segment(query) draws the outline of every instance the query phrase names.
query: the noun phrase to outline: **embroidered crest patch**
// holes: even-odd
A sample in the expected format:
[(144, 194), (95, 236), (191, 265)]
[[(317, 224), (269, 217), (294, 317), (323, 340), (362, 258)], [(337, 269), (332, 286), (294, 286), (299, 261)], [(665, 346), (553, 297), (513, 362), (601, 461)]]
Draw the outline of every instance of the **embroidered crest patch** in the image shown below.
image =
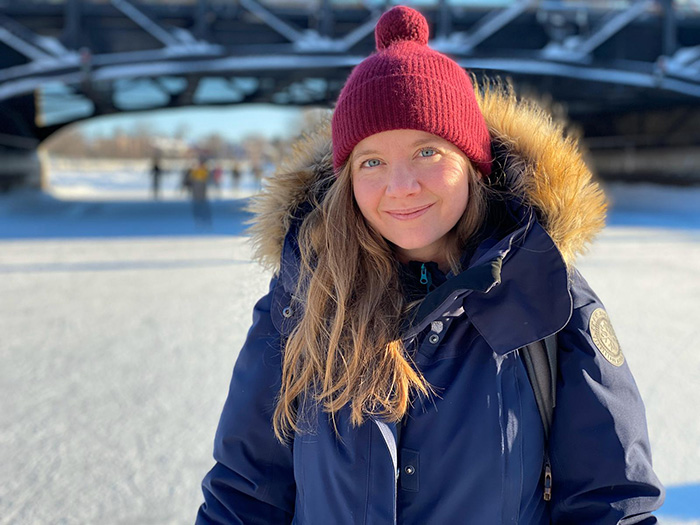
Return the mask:
[(612, 364), (619, 367), (623, 364), (624, 358), (617, 338), (607, 313), (603, 308), (598, 308), (591, 314), (589, 328), (593, 340), (600, 353)]

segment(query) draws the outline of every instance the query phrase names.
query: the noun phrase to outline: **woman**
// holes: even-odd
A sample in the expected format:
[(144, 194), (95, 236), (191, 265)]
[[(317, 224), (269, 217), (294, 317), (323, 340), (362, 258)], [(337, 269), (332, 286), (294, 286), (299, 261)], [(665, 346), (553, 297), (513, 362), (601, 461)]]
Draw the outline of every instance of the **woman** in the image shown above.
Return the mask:
[[(214, 453), (217, 463), (203, 481), (205, 499), (197, 523), (336, 524), (656, 523), (650, 513), (660, 505), (664, 492), (652, 469), (643, 405), (602, 304), (573, 266), (574, 258), (604, 224), (605, 199), (582, 161), (576, 142), (534, 104), (519, 102), (510, 90), (495, 85), (475, 94), (469, 77), (454, 61), (428, 48), (427, 21), (413, 9), (397, 7), (384, 14), (376, 28), (377, 52), (356, 67), (342, 90), (332, 119), (298, 149), (298, 158), (278, 173), (257, 204), (258, 215), (253, 230), (261, 260), (276, 270), (268, 293), (255, 307), (253, 325), (238, 359), (217, 434)], [(548, 439), (523, 359), (526, 344), (557, 340), (556, 404)]]

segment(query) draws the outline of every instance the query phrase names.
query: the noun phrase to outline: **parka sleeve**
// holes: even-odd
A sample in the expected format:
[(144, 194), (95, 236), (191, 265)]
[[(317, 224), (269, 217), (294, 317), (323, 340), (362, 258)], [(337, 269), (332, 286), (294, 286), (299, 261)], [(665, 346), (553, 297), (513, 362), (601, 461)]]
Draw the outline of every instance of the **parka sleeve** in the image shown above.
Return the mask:
[(295, 488), (291, 445), (282, 445), (275, 437), (272, 427), (272, 416), (281, 381), (281, 345), (279, 332), (273, 324), (271, 314), (272, 299), (276, 281), (272, 281), (269, 294), (258, 301), (253, 311), (253, 322), (235, 365), (229, 391), (216, 434), (214, 446), (215, 465), (205, 477), (202, 484), (204, 499), (197, 516), (196, 525), (213, 524), (260, 524), (271, 525), (291, 523), (294, 514)]
[(550, 441), (550, 453), (553, 475), (552, 524), (652, 524), (658, 521), (650, 514), (663, 503), (664, 489), (653, 471), (644, 405), (603, 306), (579, 273), (573, 276), (572, 292), (574, 303), (572, 318), (565, 329), (559, 333), (559, 373), (556, 404)]

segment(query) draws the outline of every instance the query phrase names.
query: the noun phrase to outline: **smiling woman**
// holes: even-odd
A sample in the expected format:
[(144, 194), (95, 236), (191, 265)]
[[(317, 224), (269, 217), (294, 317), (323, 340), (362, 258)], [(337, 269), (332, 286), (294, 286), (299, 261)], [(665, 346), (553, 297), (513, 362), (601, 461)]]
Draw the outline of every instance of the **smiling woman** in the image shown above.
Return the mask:
[[(298, 156), (278, 171), (257, 201), (253, 235), (260, 261), (275, 269), (269, 292), (256, 305), (253, 324), (237, 362), (213, 448), (216, 464), (202, 482), (205, 500), (198, 513), (198, 523), (392, 524), (580, 524), (657, 523), (652, 513), (663, 501), (663, 489), (652, 469), (643, 404), (604, 306), (573, 265), (576, 257), (604, 224), (605, 199), (583, 161), (577, 144), (541, 109), (498, 84), (475, 90), (468, 74), (451, 59), (428, 48), (428, 22), (416, 10), (396, 6), (381, 17), (376, 29), (377, 52), (355, 67), (339, 96), (333, 117), (297, 147)], [(552, 412), (539, 411), (544, 386), (529, 375), (532, 344), (541, 342), (554, 349), (546, 362)]]
[(453, 144), (440, 137), (418, 130), (401, 129), (382, 132), (367, 137), (358, 143), (349, 162), (355, 199), (364, 218), (380, 235), (393, 244), (399, 260), (404, 263), (414, 260), (424, 262), (435, 261), (445, 273), (450, 269), (448, 254), (453, 243), (449, 242), (448, 234), (465, 214), (469, 198), (469, 187), (481, 179), (463, 152)]

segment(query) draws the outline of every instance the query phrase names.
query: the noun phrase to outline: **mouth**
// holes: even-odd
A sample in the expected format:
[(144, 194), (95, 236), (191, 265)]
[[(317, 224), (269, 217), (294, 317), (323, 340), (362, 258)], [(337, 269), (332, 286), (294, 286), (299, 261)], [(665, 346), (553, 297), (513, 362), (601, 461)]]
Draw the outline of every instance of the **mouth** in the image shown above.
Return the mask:
[(429, 204), (418, 207), (405, 209), (395, 210), (388, 210), (384, 212), (395, 219), (400, 220), (409, 220), (414, 219), (419, 217), (428, 211), (433, 205), (433, 203)]

